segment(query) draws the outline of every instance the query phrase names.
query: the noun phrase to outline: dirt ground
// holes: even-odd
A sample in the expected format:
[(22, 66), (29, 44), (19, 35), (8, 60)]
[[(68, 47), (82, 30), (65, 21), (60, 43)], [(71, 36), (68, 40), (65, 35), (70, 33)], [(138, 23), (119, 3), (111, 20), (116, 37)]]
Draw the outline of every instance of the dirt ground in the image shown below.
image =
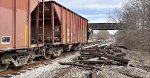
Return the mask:
[(130, 63), (128, 64), (131, 64), (136, 67), (139, 68), (141, 68), (149, 72), (150, 72), (150, 52), (140, 51), (134, 51), (128, 50), (124, 50), (127, 51), (128, 55), (127, 58), (131, 59)]

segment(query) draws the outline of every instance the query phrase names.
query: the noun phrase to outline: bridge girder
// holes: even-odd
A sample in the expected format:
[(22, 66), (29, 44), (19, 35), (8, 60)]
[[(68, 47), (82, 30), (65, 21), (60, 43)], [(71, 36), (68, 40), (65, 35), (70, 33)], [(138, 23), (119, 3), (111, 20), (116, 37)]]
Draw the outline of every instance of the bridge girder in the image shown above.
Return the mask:
[(89, 28), (93, 29), (94, 30), (123, 30), (123, 26), (119, 23), (89, 23)]

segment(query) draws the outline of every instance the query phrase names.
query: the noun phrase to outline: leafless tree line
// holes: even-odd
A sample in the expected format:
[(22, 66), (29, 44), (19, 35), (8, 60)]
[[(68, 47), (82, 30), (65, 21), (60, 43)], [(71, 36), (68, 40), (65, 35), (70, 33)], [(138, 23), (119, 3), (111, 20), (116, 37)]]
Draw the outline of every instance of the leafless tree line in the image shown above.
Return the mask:
[(106, 30), (99, 30), (101, 31), (97, 31), (97, 33), (95, 33), (91, 34), (90, 39), (91, 40), (95, 40), (93, 39), (97, 40), (100, 40), (105, 41), (109, 39), (110, 37), (110, 35), (108, 31)]
[(97, 38), (97, 40), (101, 40), (105, 41), (109, 39), (110, 35), (108, 31), (106, 30), (102, 30), (98, 32), (96, 36)]
[(143, 50), (150, 51), (150, 0), (129, 0), (125, 2), (124, 3), (123, 8), (119, 10), (116, 11), (114, 16), (111, 17), (111, 19), (115, 20), (117, 22), (121, 23), (121, 24), (123, 27), (123, 31), (120, 31), (116, 34), (117, 38), (117, 43), (121, 45), (123, 45), (129, 48), (134, 49), (138, 49)]
[(122, 23), (125, 23), (126, 26), (124, 27), (127, 29), (132, 30), (130, 29), (135, 30), (141, 30), (145, 29), (146, 30), (150, 29), (150, 25), (149, 27), (150, 23), (150, 0), (130, 0), (130, 1), (124, 4), (122, 14)]

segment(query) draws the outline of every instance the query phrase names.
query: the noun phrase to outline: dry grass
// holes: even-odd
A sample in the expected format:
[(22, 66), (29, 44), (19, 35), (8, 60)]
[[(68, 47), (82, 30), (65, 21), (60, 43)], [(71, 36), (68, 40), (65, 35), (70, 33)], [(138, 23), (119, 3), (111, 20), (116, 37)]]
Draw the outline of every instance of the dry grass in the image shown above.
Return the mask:
[(150, 52), (150, 32), (145, 30), (139, 30), (137, 31), (128, 31), (122, 32), (124, 31), (119, 31), (116, 35), (116, 41), (117, 45), (120, 45), (125, 46), (130, 49), (136, 49)]

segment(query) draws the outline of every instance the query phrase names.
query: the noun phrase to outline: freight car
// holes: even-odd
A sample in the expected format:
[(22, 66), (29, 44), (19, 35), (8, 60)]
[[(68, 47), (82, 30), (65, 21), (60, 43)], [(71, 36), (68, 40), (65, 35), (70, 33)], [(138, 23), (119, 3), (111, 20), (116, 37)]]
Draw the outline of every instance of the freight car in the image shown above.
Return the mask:
[(32, 62), (32, 60), (36, 57), (41, 56), (46, 59), (48, 59), (52, 56), (59, 56), (64, 50), (68, 50), (72, 49), (75, 50), (79, 49), (81, 44), (83, 44), (87, 42), (87, 30), (88, 20), (68, 9), (58, 3), (54, 1), (33, 0), (0, 0), (0, 52), (0, 69), (2, 70), (7, 69), (8, 66), (21, 66)]

